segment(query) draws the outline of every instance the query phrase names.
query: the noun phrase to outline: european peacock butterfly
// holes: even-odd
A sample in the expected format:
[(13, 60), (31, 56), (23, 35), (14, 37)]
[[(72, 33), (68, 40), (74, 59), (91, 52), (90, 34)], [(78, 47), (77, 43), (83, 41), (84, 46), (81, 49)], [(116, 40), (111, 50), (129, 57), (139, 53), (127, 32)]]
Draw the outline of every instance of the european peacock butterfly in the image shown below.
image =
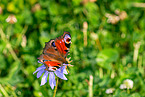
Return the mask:
[(63, 35), (55, 39), (51, 39), (50, 41), (45, 43), (45, 48), (44, 46), (43, 52), (38, 59), (39, 59), (39, 61), (43, 63), (46, 67), (46, 70), (50, 71), (54, 71), (61, 67), (63, 63), (64, 64), (68, 64), (68, 61), (66, 57), (67, 57), (71, 43), (71, 36), (69, 32), (64, 32)]

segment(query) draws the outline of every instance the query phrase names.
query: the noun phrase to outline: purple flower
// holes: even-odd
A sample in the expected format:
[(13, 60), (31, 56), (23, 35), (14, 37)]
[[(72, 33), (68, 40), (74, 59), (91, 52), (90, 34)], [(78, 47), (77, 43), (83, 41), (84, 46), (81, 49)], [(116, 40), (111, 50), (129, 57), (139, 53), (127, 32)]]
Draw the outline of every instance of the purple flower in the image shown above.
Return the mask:
[(60, 68), (53, 72), (48, 72), (50, 71), (45, 70), (46, 68), (44, 64), (38, 61), (39, 63), (43, 64), (43, 65), (37, 68), (37, 70), (33, 73), (34, 75), (37, 71), (37, 78), (39, 78), (44, 72), (44, 74), (41, 81), (41, 86), (45, 84), (47, 82), (47, 78), (49, 74), (49, 83), (52, 89), (54, 88), (55, 85), (56, 87), (55, 75), (64, 80), (68, 80), (67, 79), (64, 74), (68, 74), (65, 68), (67, 64), (62, 64), (64, 65), (60, 67)]

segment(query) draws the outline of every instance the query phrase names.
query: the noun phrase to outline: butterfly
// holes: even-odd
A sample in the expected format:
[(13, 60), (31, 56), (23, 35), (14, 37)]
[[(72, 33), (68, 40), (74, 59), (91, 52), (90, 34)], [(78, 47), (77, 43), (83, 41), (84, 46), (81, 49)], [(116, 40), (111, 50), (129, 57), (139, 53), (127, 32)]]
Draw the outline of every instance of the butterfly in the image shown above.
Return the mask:
[(69, 50), (71, 43), (71, 36), (69, 32), (64, 32), (63, 35), (55, 39), (51, 39), (50, 41), (45, 43), (45, 47), (43, 48), (43, 52), (38, 59), (39, 59), (39, 62), (43, 63), (45, 65), (46, 69), (46, 70), (51, 71), (51, 72), (56, 70), (62, 66), (62, 64), (68, 64), (69, 62), (67, 61), (70, 61), (66, 58), (69, 52)]

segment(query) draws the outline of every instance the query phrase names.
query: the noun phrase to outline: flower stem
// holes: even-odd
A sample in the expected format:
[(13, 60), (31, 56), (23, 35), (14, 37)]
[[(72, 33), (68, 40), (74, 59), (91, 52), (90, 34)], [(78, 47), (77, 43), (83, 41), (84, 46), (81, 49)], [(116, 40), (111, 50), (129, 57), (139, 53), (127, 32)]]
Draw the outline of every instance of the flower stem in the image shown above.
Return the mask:
[(3, 41), (7, 44), (7, 48), (11, 54), (15, 61), (19, 60), (19, 59), (13, 49), (10, 43), (7, 39), (5, 34), (2, 29), (1, 27), (0, 30), (0, 34)]
[(57, 79), (56, 84), (54, 92), (53, 97), (55, 97), (57, 89), (58, 83), (58, 76)]
[(130, 90), (128, 89), (127, 88), (127, 93), (130, 94)]
[(93, 85), (93, 77), (94, 76), (90, 75), (89, 86), (89, 97), (93, 97), (93, 89), (92, 91)]

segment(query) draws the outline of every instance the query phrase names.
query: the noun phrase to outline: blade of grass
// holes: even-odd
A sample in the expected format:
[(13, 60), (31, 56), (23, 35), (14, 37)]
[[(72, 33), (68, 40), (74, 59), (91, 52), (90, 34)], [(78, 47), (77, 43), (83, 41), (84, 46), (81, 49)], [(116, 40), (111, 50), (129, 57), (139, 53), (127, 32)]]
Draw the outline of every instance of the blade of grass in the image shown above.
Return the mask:
[(0, 83), (0, 89), (3, 94), (5, 97), (9, 97), (9, 96), (5, 90)]

